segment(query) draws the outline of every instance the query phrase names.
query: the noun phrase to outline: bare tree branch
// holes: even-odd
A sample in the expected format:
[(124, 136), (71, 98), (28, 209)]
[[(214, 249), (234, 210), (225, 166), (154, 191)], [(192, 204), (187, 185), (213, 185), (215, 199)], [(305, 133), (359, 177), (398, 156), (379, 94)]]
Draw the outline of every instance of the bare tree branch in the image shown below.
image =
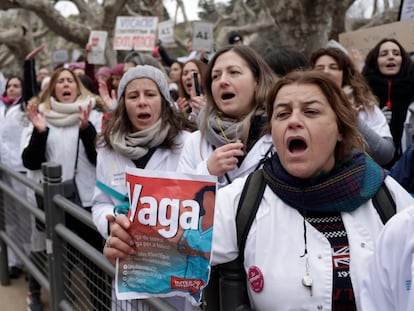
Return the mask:
[[(54, 7), (51, 3), (45, 0), (6, 0), (9, 5), (9, 8), (23, 9), (31, 11), (41, 18), (48, 27), (57, 34), (65, 38), (70, 41), (83, 45), (87, 42), (89, 34), (89, 30), (86, 25), (76, 23), (64, 18)], [(0, 9), (3, 8), (0, 3)], [(6, 2), (2, 2), (3, 5)]]

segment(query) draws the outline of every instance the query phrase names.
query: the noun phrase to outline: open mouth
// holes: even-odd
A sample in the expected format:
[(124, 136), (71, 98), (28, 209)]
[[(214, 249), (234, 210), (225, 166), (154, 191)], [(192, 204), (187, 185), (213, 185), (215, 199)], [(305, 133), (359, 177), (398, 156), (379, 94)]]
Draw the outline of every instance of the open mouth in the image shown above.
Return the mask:
[(231, 99), (235, 97), (235, 94), (231, 93), (225, 93), (223, 94), (222, 94), (221, 98), (223, 99), (221, 100), (226, 100)]
[(294, 153), (303, 151), (307, 149), (307, 145), (305, 141), (301, 139), (294, 139), (290, 141), (288, 145), (288, 148), (291, 153)]
[(146, 113), (140, 113), (142, 114), (138, 114), (138, 119), (145, 120), (149, 119), (151, 116), (150, 114)]
[(396, 64), (392, 63), (390, 63), (386, 65), (386, 68), (395, 68), (396, 66)]
[(63, 98), (70, 98), (72, 93), (69, 91), (64, 91), (62, 94)]

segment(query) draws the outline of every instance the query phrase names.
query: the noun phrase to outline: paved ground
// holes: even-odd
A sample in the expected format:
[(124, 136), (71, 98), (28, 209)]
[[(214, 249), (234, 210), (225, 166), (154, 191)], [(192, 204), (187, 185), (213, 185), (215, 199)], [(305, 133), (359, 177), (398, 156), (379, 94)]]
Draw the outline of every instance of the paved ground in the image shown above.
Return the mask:
[[(27, 311), (27, 304), (26, 300), (27, 294), (27, 283), (25, 279), (25, 276), (21, 276), (19, 279), (15, 279), (11, 280), (10, 286), (0, 286), (0, 311)], [(47, 295), (42, 292), (42, 299), (45, 306), (44, 311), (50, 310), (48, 306)]]

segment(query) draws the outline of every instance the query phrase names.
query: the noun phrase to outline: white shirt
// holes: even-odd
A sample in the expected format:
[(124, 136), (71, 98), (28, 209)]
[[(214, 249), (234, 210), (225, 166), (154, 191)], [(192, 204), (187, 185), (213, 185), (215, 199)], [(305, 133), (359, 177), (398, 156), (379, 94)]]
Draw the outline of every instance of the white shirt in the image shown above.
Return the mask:
[[(79, 130), (79, 124), (77, 123), (71, 126), (57, 127), (48, 123), (49, 130), (47, 139), (45, 155), (46, 160), (60, 164), (62, 167), (62, 181), (73, 178), (76, 156), (76, 151), (78, 142)], [(81, 140), (79, 140), (79, 146), (76, 182), (83, 207), (92, 206), (92, 197), (96, 179), (96, 167), (88, 160), (85, 149)], [(101, 127), (102, 113), (92, 109), (89, 119), (94, 126), (99, 134)], [(23, 146), (22, 150), (28, 145), (33, 129), (32, 123), (23, 133)]]
[[(201, 175), (210, 175), (207, 166), (207, 160), (213, 151), (213, 147), (206, 139), (202, 139), (200, 130), (190, 134), (190, 137), (186, 140), (178, 166), (177, 171), (187, 173)], [(257, 168), (259, 161), (265, 157), (265, 155), (270, 156), (268, 152), (271, 147), (272, 149), (272, 139), (270, 135), (265, 135), (259, 139), (250, 151), (246, 155), (240, 167), (228, 172), (227, 175), (232, 182), (234, 179), (245, 176), (252, 172)], [(229, 184), (225, 176), (218, 176), (219, 188)]]
[[(244, 268), (247, 272), (253, 265), (260, 269), (264, 277), (264, 286), (262, 292), (256, 293), (248, 287), (251, 302), (258, 311), (274, 311), (276, 305), (278, 310), (331, 310), (332, 298), (332, 254), (330, 243), (322, 233), (317, 230), (310, 224), (306, 223), (307, 246), (309, 257), (309, 273), (313, 280), (312, 297), (308, 288), (302, 285), (302, 280), (306, 270), (306, 258), (301, 256), (304, 252), (304, 235), (303, 216), (295, 209), (287, 205), (279, 198), (273, 192), (270, 188), (266, 187), (260, 206), (252, 225), (246, 241)], [(349, 213), (340, 213), (349, 239), (351, 264), (350, 269), (357, 307), (360, 307), (360, 280), (367, 270), (368, 260), (373, 254), (376, 239), (383, 227), (383, 223), (370, 200), (354, 211)], [(217, 196), (214, 223), (212, 265), (233, 261), (238, 255), (235, 221), (237, 206), (245, 179), (236, 179), (232, 184), (220, 189)], [(385, 182), (399, 210), (414, 203), (413, 199), (392, 177), (387, 177)]]
[(363, 311), (377, 310), (392, 311), (410, 311), (414, 310), (414, 282), (413, 284), (414, 271), (414, 204), (412, 207), (408, 208), (394, 216), (386, 225), (377, 241), (377, 247), (362, 281), (361, 290), (361, 303)]
[[(122, 155), (107, 147), (98, 148), (96, 175), (96, 179), (101, 182), (122, 194), (126, 194), (127, 190), (125, 176), (125, 170), (127, 166), (136, 167), (132, 160)], [(106, 215), (114, 215), (114, 206), (121, 202), (95, 186), (93, 198), (92, 213), (93, 220), (100, 234), (106, 239), (108, 236), (108, 223), (106, 219)], [(164, 171), (176, 171), (177, 165), (182, 149), (185, 140), (190, 134), (184, 131), (176, 137), (177, 149), (158, 148), (151, 157), (148, 163), (146, 164), (145, 169)]]
[[(97, 167), (97, 172), (96, 179), (122, 194), (127, 194), (127, 189), (125, 175), (125, 170), (127, 166), (136, 167), (132, 160), (122, 155), (107, 147), (98, 148)], [(174, 139), (177, 145), (176, 149), (158, 148), (151, 157), (144, 169), (163, 171), (176, 171), (177, 166), (179, 159), (185, 140), (189, 137), (190, 133), (183, 131)], [(114, 215), (114, 206), (121, 202), (95, 186), (92, 209), (92, 215), (93, 221), (99, 232), (105, 239), (108, 238), (108, 223), (106, 219), (106, 215)], [(148, 310), (141, 301), (137, 300), (119, 301), (114, 299), (112, 303), (112, 310), (119, 310), (128, 311), (139, 310)], [(166, 301), (180, 310), (185, 311), (200, 310), (198, 307), (194, 306), (187, 300), (182, 297), (174, 297), (166, 298)]]
[(358, 113), (358, 118), (366, 123), (366, 125), (379, 135), (381, 137), (388, 137), (392, 138), (392, 135), (388, 124), (385, 116), (378, 106), (374, 105), (374, 111), (370, 111), (362, 110)]

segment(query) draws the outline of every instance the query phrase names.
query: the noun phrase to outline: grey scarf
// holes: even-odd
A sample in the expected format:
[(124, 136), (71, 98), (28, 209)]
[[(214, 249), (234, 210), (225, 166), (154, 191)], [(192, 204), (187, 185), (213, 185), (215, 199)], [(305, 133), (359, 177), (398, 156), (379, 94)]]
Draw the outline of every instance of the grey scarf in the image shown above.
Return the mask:
[[(242, 141), (247, 138), (248, 133), (246, 133), (251, 124), (250, 123), (253, 117), (258, 116), (264, 116), (265, 112), (261, 109), (257, 109), (253, 114), (248, 114), (245, 118), (240, 121), (231, 118), (218, 115), (216, 111), (211, 111), (207, 121), (206, 134), (206, 140), (215, 147), (219, 147), (229, 143), (237, 142), (238, 141)], [(199, 119), (202, 120), (205, 109), (201, 109)]]
[(56, 101), (54, 97), (51, 97), (50, 100), (51, 109), (47, 109), (44, 103), (39, 105), (39, 111), (44, 113), (47, 122), (57, 127), (71, 126), (79, 122), (79, 107), (83, 107), (83, 110), (87, 110), (88, 105), (91, 104), (93, 109), (96, 103), (95, 98), (88, 95), (86, 98), (80, 99), (78, 98), (75, 102), (71, 103), (61, 103)]
[(146, 154), (150, 148), (157, 147), (163, 143), (167, 135), (170, 128), (169, 124), (163, 126), (160, 118), (153, 126), (147, 129), (141, 131), (125, 133), (118, 132), (116, 133), (111, 133), (111, 144), (114, 150), (127, 157), (131, 159), (135, 160), (140, 158)]
[[(245, 125), (245, 120), (239, 121), (226, 117), (220, 117), (216, 111), (212, 111), (208, 119), (206, 130), (206, 139), (212, 146), (219, 147), (234, 142), (241, 141), (242, 139), (243, 130)], [(206, 112), (203, 110), (201, 113)], [(202, 117), (200, 114), (200, 120)]]

